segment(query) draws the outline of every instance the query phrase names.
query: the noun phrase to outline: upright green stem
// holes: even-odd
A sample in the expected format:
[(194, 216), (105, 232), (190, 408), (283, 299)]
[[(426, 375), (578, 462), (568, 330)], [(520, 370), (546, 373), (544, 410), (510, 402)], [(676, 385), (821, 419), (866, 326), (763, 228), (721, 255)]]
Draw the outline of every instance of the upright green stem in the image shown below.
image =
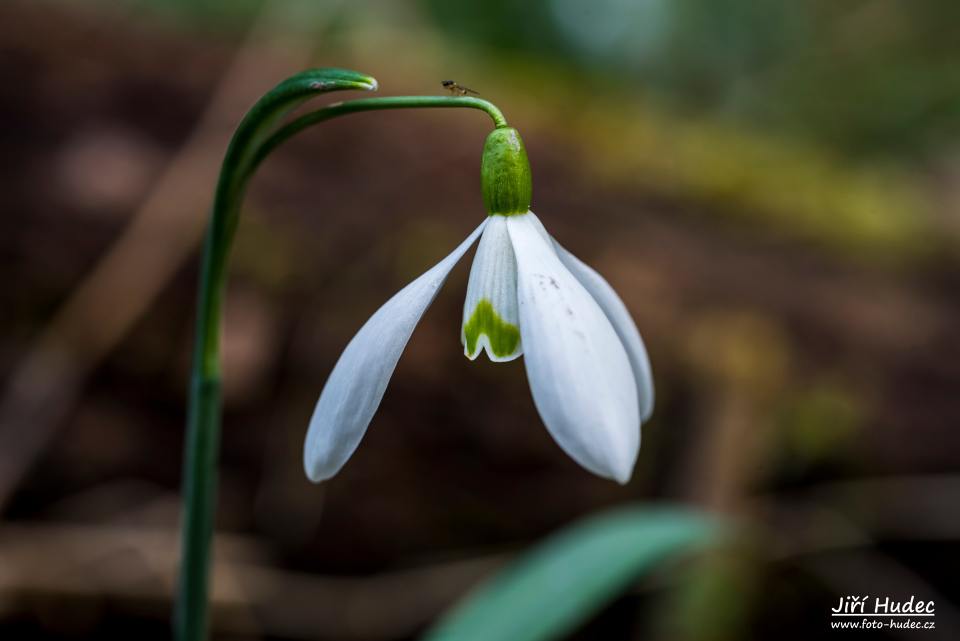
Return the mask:
[(263, 96), (242, 120), (228, 146), (215, 193), (211, 216), (203, 248), (183, 471), (182, 496), (183, 506), (182, 555), (173, 632), (177, 641), (202, 641), (207, 637), (210, 557), (215, 510), (221, 414), (219, 349), (223, 296), (229, 255), (245, 189), (255, 169), (266, 156), (283, 142), (307, 127), (334, 117), (355, 112), (390, 109), (454, 107), (480, 109), (489, 114), (497, 128), (506, 126), (506, 120), (495, 106), (484, 100), (466, 97), (420, 96), (371, 98), (336, 103), (304, 115), (284, 126), (278, 125), (292, 109), (319, 93), (348, 89), (375, 90), (378, 84), (372, 77), (346, 70), (318, 69), (295, 74)]

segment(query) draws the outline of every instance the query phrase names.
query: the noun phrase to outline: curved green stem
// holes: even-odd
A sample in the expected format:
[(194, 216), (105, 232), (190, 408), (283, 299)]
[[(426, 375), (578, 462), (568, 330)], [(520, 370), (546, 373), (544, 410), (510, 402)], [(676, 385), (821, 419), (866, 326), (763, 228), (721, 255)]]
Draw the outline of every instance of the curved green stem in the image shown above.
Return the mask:
[(207, 596), (209, 579), (210, 553), (215, 507), (220, 424), (220, 391), (219, 344), (222, 298), (227, 259), (254, 150), (288, 112), (309, 98), (328, 91), (357, 89), (374, 90), (378, 86), (374, 78), (356, 72), (336, 69), (318, 69), (299, 73), (282, 82), (257, 101), (238, 126), (227, 149), (215, 193), (211, 217), (204, 244), (200, 281), (184, 457), (182, 489), (183, 519), (181, 535), (182, 556), (174, 618), (174, 637), (180, 641), (200, 641), (206, 637), (208, 622)]
[(182, 557), (174, 619), (174, 634), (176, 641), (201, 641), (207, 637), (210, 556), (215, 509), (221, 414), (219, 349), (223, 296), (229, 255), (245, 189), (255, 169), (272, 150), (303, 129), (334, 117), (362, 111), (413, 108), (473, 108), (488, 112), (497, 128), (507, 126), (503, 114), (492, 104), (482, 99), (465, 97), (415, 96), (372, 98), (336, 103), (304, 115), (284, 126), (279, 123), (294, 108), (317, 94), (340, 90), (375, 90), (378, 84), (372, 77), (352, 71), (336, 69), (317, 69), (296, 74), (265, 94), (251, 109), (240, 123), (227, 149), (215, 193), (211, 216), (203, 247), (183, 471)]
[(507, 122), (501, 111), (493, 104), (480, 98), (447, 96), (396, 96), (359, 99), (335, 103), (306, 114), (281, 127), (262, 144), (255, 153), (252, 162), (252, 169), (282, 143), (307, 128), (339, 116), (367, 111), (424, 108), (471, 108), (486, 112), (492, 119), (496, 129), (507, 127)]

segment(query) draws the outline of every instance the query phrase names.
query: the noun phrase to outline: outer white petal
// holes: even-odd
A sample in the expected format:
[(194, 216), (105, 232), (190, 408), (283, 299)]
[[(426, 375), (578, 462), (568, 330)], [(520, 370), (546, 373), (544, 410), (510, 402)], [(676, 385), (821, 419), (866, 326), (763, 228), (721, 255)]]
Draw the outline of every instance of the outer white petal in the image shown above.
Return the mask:
[(630, 478), (640, 445), (640, 422), (636, 386), (627, 354), (612, 325), (595, 300), (559, 259), (548, 238), (543, 236), (539, 222), (532, 213), (508, 218), (508, 227), (518, 266), (518, 296), (520, 311), (520, 325), (525, 354), (525, 364), (535, 404), (547, 428), (558, 443), (572, 458), (592, 472), (625, 483)]
[(640, 416), (643, 422), (647, 421), (653, 413), (655, 395), (651, 367), (645, 346), (638, 330), (627, 308), (611, 286), (600, 274), (573, 255), (551, 238), (558, 257), (597, 302), (611, 323), (626, 350), (637, 386)]
[(335, 366), (322, 391), (309, 425), (304, 448), (304, 466), (310, 481), (319, 482), (335, 475), (356, 449), (381, 401), (388, 383), (403, 350), (422, 315), (432, 302), (452, 268), (477, 238), (486, 225), (486, 220), (448, 256), (392, 297), (369, 319), (349, 343)]
[(517, 267), (505, 216), (495, 215), (490, 217), (479, 243), (472, 266), (465, 300), (461, 338), (465, 355), (473, 361), (484, 348), (491, 360), (499, 362), (514, 360), (522, 354), (522, 345), (519, 332), (519, 312), (517, 300)]

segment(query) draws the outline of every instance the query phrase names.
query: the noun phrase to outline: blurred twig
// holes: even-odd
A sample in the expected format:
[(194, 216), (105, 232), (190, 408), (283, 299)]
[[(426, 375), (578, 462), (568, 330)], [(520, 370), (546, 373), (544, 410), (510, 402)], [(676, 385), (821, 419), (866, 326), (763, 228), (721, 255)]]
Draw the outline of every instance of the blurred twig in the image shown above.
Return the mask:
[[(306, 41), (290, 37), (288, 12), (297, 10), (297, 2), (269, 2), (262, 9), (189, 139), (174, 157), (124, 231), (62, 305), (14, 371), (0, 399), (0, 511), (72, 407), (91, 371), (110, 353), (148, 308), (168, 281), (186, 261), (200, 240), (211, 190), (215, 182), (222, 155), (235, 124), (255, 98), (292, 68), (299, 68), (308, 60), (310, 49)], [(283, 52), (274, 46), (283, 34)]]
[(702, 390), (701, 420), (702, 431), (688, 449), (686, 464), (678, 468), (676, 485), (693, 500), (711, 510), (735, 513), (740, 511), (769, 448), (770, 404), (787, 382), (790, 345), (780, 326), (759, 315), (747, 313), (732, 314), (721, 312), (705, 315), (691, 326), (686, 346), (687, 358)]
[[(412, 635), (483, 577), (500, 568), (508, 556), (496, 553), (361, 577), (331, 577), (272, 568), (269, 550), (258, 539), (220, 534), (217, 538), (213, 596), (215, 630), (220, 632), (250, 635), (266, 634), (295, 639), (386, 639)], [(764, 515), (763, 521), (777, 524), (769, 559), (774, 562), (790, 561), (810, 570), (838, 590), (861, 594), (866, 583), (874, 593), (885, 590), (892, 596), (914, 593), (937, 602), (937, 624), (942, 630), (957, 631), (960, 615), (939, 590), (897, 560), (878, 552), (875, 544), (891, 535), (919, 541), (930, 537), (957, 538), (960, 532), (951, 509), (960, 490), (960, 478), (949, 474), (850, 481), (821, 485), (795, 501), (758, 502), (741, 505), (747, 512)], [(146, 514), (122, 512), (110, 517), (118, 522), (105, 525), (79, 525), (71, 523), (25, 524), (8, 523), (0, 532), (0, 613), (29, 610), (32, 597), (50, 605), (49, 597), (68, 600), (85, 599), (115, 601), (146, 616), (166, 617), (171, 594), (178, 542), (173, 528), (142, 526), (145, 519), (170, 517), (174, 505), (159, 498), (152, 500), (159, 506)], [(869, 512), (872, 502), (887, 497), (883, 523), (856, 523), (844, 507), (847, 501)], [(789, 508), (788, 520), (770, 516), (771, 512)], [(909, 497), (935, 497), (920, 505)], [(899, 524), (892, 530), (885, 529), (890, 521)]]
[[(779, 523), (778, 528), (792, 532), (790, 539), (781, 541), (779, 553), (785, 556), (864, 544), (864, 530), (876, 538), (916, 541), (960, 541), (960, 512), (955, 508), (960, 502), (960, 475), (932, 474), (858, 479), (817, 484), (807, 489), (758, 499), (754, 512), (765, 515), (764, 519)], [(830, 515), (844, 515), (840, 521)]]
[[(218, 554), (213, 570), (213, 626), (216, 631), (249, 634), (266, 634), (293, 639), (340, 639), (373, 640), (408, 636), (427, 624), (477, 581), (502, 565), (507, 557), (495, 554), (364, 577), (327, 577), (274, 569), (257, 562), (264, 551), (255, 540), (220, 534), (215, 543)], [(7, 525), (0, 532), (0, 613), (28, 608), (31, 596), (120, 601), (158, 618), (167, 618), (174, 577), (178, 538), (174, 529), (63, 524)]]

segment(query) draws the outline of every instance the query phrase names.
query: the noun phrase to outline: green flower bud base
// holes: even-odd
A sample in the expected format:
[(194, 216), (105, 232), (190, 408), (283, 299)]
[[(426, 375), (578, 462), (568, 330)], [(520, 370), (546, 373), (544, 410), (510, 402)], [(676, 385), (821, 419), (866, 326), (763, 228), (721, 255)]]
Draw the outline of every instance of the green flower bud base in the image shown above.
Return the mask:
[(532, 192), (532, 182), (529, 161), (521, 138), (516, 129), (509, 127), (500, 127), (491, 132), (485, 142), (481, 164), (481, 185), (483, 200), (488, 214), (509, 216), (526, 213), (530, 207)]

